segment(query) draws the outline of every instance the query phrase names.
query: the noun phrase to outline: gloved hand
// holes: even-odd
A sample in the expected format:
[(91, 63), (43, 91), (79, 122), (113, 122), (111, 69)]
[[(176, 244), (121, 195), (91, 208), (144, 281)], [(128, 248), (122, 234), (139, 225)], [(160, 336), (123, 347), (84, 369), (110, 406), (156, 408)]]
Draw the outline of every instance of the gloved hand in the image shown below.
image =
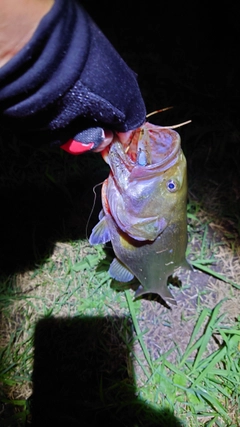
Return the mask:
[(62, 148), (74, 154), (78, 154), (90, 150), (98, 151), (111, 141), (114, 132), (126, 132), (141, 126), (145, 119), (146, 114), (145, 107), (135, 75), (121, 58), (88, 15), (74, 0), (56, 0), (50, 11), (43, 17), (31, 39), (15, 56), (0, 69), (0, 127), (11, 130), (22, 137), (30, 138), (33, 144), (40, 140), (58, 141)]
[(91, 150), (97, 152), (101, 151), (108, 145), (112, 142), (114, 136), (113, 132), (105, 130), (99, 127), (89, 128), (77, 134), (72, 138), (62, 145), (61, 146), (62, 149), (74, 155), (78, 155)]

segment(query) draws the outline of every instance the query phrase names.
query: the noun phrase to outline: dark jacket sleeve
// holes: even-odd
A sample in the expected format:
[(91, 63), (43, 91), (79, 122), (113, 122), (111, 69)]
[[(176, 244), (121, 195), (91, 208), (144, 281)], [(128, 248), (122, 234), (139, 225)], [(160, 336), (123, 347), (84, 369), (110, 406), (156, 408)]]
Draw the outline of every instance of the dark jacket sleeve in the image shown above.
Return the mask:
[(104, 126), (116, 131), (124, 132), (139, 127), (145, 120), (145, 107), (136, 78), (135, 74), (126, 64), (81, 6), (73, 0), (56, 0), (50, 12), (41, 21), (30, 42), (7, 63), (0, 70), (0, 127), (7, 129), (14, 129), (15, 133), (35, 135), (44, 132), (54, 138), (55, 134), (63, 135), (70, 134), (85, 128), (89, 125)]

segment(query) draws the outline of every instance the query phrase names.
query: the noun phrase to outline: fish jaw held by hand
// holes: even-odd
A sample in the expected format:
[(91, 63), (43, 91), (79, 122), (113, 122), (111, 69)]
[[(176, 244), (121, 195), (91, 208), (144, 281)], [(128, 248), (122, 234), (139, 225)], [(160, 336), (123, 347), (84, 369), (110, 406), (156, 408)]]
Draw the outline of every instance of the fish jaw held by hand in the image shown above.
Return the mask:
[(111, 169), (109, 177), (104, 183), (102, 189), (102, 197), (103, 209), (99, 223), (95, 226), (89, 239), (91, 244), (105, 243), (110, 239), (117, 259), (110, 265), (109, 274), (118, 281), (130, 281), (135, 275), (140, 283), (136, 296), (148, 293), (157, 293), (168, 302), (174, 304), (175, 300), (168, 289), (167, 284), (168, 277), (180, 266), (188, 267), (185, 257), (187, 242), (187, 219), (186, 212), (187, 190), (186, 161), (180, 145), (180, 137), (178, 133), (172, 130), (146, 123), (133, 134), (132, 140), (124, 145), (117, 141), (113, 142), (104, 156)]

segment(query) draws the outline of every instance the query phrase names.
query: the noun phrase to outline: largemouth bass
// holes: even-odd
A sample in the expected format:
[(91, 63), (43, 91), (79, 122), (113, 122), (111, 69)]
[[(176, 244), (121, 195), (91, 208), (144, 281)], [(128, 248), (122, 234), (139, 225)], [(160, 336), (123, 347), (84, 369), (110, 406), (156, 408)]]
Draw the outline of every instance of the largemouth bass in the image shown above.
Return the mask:
[(133, 133), (132, 139), (124, 144), (117, 141), (113, 142), (103, 154), (104, 158), (110, 166), (110, 175), (104, 182), (102, 188), (102, 202), (103, 208), (99, 216), (100, 221), (93, 229), (89, 240), (91, 244), (104, 244), (110, 240), (116, 257), (111, 264), (109, 271), (111, 277), (122, 282), (127, 282), (136, 277), (140, 283), (135, 295), (136, 297), (147, 293), (156, 293), (168, 302), (176, 304), (175, 300), (167, 287), (168, 278), (181, 266), (190, 268), (185, 256), (187, 244), (187, 217), (186, 213), (187, 195), (187, 175), (186, 160), (181, 149), (179, 134), (173, 130), (160, 127), (149, 123), (145, 124)]

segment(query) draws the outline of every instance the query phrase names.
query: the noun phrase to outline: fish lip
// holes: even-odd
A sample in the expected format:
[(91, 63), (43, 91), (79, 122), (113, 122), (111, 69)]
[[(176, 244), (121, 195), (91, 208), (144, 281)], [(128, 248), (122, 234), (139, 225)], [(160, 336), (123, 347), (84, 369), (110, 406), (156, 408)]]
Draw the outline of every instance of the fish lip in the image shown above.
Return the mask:
[(126, 154), (122, 145), (119, 141), (117, 141), (113, 143), (112, 144), (109, 151), (108, 156), (110, 166), (111, 168), (112, 164), (117, 165), (117, 160), (120, 160), (121, 164), (125, 164), (123, 165), (130, 171), (134, 168), (136, 164), (132, 161), (130, 157)]

